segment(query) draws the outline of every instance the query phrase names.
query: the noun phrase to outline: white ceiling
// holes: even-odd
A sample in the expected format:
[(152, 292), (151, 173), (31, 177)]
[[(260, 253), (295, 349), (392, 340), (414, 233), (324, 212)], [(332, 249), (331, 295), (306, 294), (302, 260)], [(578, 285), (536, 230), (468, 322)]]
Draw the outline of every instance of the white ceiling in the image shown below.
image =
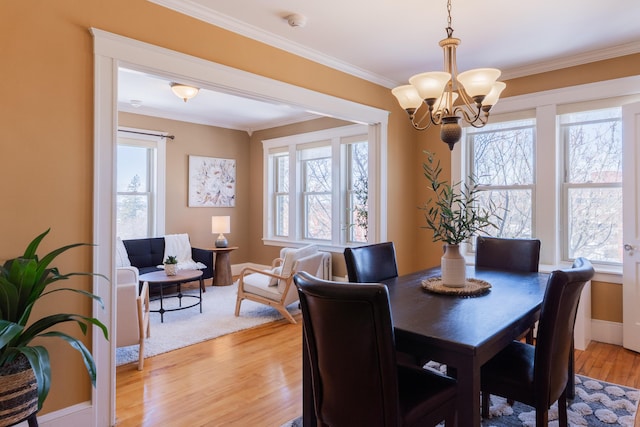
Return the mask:
[[(447, 15), (445, 0), (208, 0), (148, 0), (163, 6), (390, 88), (406, 82), (410, 76), (419, 72), (442, 70), (442, 51), (437, 42), (446, 37)], [(640, 52), (640, 0), (597, 1), (593, 0), (549, 0), (527, 1), (501, 0), (452, 0), (452, 25), (454, 36), (462, 40), (457, 57), (459, 71), (481, 67), (494, 67), (503, 70), (503, 79), (512, 78), (588, 62)], [(186, 104), (171, 93), (168, 79), (151, 78), (136, 72), (120, 72), (119, 105), (122, 110), (250, 131), (310, 118), (308, 113), (253, 101), (247, 107), (235, 97), (204, 91)], [(284, 17), (293, 13), (304, 15), (307, 21), (304, 27), (291, 27)], [(135, 110), (128, 102), (133, 99), (143, 100), (142, 106)]]

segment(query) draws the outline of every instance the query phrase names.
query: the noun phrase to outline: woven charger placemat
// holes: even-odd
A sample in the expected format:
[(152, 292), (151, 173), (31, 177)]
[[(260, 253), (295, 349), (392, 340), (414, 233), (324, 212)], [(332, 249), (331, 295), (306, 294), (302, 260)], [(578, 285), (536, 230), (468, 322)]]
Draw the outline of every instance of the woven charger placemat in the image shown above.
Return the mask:
[(490, 291), (491, 284), (483, 280), (472, 278), (467, 278), (464, 287), (451, 287), (445, 286), (442, 282), (442, 278), (439, 276), (422, 280), (422, 288), (433, 293), (460, 296), (480, 296)]

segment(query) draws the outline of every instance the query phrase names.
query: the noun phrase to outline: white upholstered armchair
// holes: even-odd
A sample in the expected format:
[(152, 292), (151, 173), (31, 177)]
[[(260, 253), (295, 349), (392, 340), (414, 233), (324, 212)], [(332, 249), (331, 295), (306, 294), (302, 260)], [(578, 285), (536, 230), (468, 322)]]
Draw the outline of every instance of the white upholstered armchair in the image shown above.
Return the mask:
[(135, 345), (139, 345), (139, 353), (138, 370), (142, 370), (144, 362), (144, 340), (150, 336), (150, 332), (149, 319), (150, 315), (149, 298), (149, 291), (146, 281), (138, 294), (139, 285), (138, 270), (136, 267), (117, 267), (116, 272), (117, 299), (116, 336), (116, 347), (121, 347)]
[(330, 280), (331, 276), (331, 257), (330, 253), (318, 251), (314, 244), (297, 249), (291, 248), (283, 248), (280, 253), (280, 257), (275, 259), (270, 270), (262, 270), (251, 267), (246, 267), (241, 271), (239, 279), (235, 315), (239, 317), (242, 300), (246, 299), (271, 306), (278, 310), (288, 321), (295, 324), (295, 320), (287, 310), (287, 306), (293, 303), (299, 299), (297, 290), (293, 282), (294, 273), (305, 271), (319, 278)]

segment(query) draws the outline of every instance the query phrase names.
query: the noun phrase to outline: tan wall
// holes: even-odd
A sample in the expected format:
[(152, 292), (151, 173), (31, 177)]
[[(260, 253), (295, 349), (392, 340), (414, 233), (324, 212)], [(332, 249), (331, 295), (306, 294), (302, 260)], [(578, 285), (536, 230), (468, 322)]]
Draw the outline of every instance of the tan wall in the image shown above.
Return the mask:
[[(423, 202), (420, 152), (429, 147), (445, 153), (436, 133), (417, 134), (407, 125), (405, 116), (387, 89), (201, 22), (144, 0), (56, 0), (33, 0), (28, 2), (2, 2), (0, 13), (0, 55), (2, 62), (0, 125), (3, 131), (1, 179), (3, 183), (3, 208), (0, 215), (0, 260), (17, 255), (36, 234), (49, 227), (53, 229), (50, 238), (42, 245), (44, 250), (79, 241), (92, 241), (93, 119), (93, 65), (92, 40), (88, 28), (93, 27), (339, 97), (390, 111), (387, 164), (389, 173), (388, 218), (388, 238), (396, 243), (401, 274), (436, 263), (440, 248), (432, 243), (426, 231), (416, 229), (421, 223), (416, 207)], [(42, 413), (67, 407), (89, 399), (91, 390), (79, 358), (72, 349), (58, 343), (50, 345), (53, 369), (52, 389)], [(635, 74), (639, 68), (640, 54), (571, 70), (516, 80), (505, 92), (505, 96), (587, 81), (594, 81)], [(36, 314), (62, 309), (90, 314), (89, 304), (71, 299), (54, 299), (36, 308)], [(91, 270), (91, 254), (87, 251), (77, 251), (62, 258), (59, 265), (62, 271)], [(192, 228), (182, 218), (187, 208), (170, 213), (168, 232)], [(261, 191), (261, 177), (249, 170), (250, 210), (254, 210), (255, 191)], [(250, 219), (248, 246), (259, 245), (261, 231), (253, 214)], [(190, 154), (178, 145), (173, 145), (182, 164), (182, 171), (186, 169), (185, 156)], [(176, 178), (169, 191), (178, 193), (186, 187)], [(235, 224), (230, 238), (245, 242), (237, 227), (244, 224)], [(209, 237), (204, 224), (202, 235), (194, 228), (194, 238), (205, 240)], [(76, 280), (74, 285), (89, 290), (89, 280)], [(209, 213), (202, 213), (196, 222), (206, 224)], [(251, 163), (255, 164), (255, 147), (251, 144)]]
[[(249, 221), (250, 216), (249, 163), (249, 137), (246, 132), (128, 113), (119, 113), (119, 125), (167, 133), (176, 136), (174, 140), (167, 139), (166, 147), (166, 234), (179, 233), (188, 233), (192, 246), (202, 248), (213, 247), (216, 236), (211, 234), (211, 215), (229, 215), (231, 219), (231, 233), (225, 234), (231, 246), (238, 246), (238, 250), (231, 252), (231, 263), (245, 262), (250, 259), (249, 229), (245, 226)], [(188, 160), (190, 155), (231, 159), (236, 160), (236, 207), (188, 207)]]

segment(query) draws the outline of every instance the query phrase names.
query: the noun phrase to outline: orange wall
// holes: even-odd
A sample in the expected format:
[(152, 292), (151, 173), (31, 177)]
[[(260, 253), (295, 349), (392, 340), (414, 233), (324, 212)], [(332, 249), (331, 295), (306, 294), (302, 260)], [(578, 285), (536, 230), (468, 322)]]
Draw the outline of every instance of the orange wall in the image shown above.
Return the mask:
[[(2, 61), (0, 84), (1, 101), (2, 157), (3, 206), (0, 225), (0, 260), (16, 256), (35, 235), (51, 226), (53, 230), (42, 250), (73, 242), (92, 242), (93, 118), (93, 40), (87, 28), (93, 27), (317, 91), (390, 111), (387, 162), (389, 174), (388, 214), (389, 226), (388, 238), (396, 243), (401, 274), (436, 263), (440, 248), (432, 243), (426, 231), (417, 229), (421, 223), (417, 206), (424, 202), (420, 172), (423, 148), (433, 147), (446, 158), (446, 146), (437, 140), (437, 133), (417, 133), (408, 126), (405, 116), (387, 89), (201, 22), (144, 0), (32, 0), (2, 2), (0, 6), (0, 57)], [(79, 358), (74, 351), (62, 345), (53, 344), (52, 348), (53, 382), (43, 413), (63, 408), (89, 399), (91, 390)], [(505, 96), (580, 82), (601, 80), (638, 73), (640, 54), (566, 72), (556, 72), (515, 81), (506, 89)], [(78, 251), (61, 259), (62, 271), (91, 270), (91, 254)], [(64, 309), (90, 314), (88, 305), (69, 299), (41, 305), (36, 312)], [(261, 212), (254, 204), (254, 192), (261, 191), (260, 180), (253, 171), (249, 171), (250, 210)], [(261, 231), (253, 215), (248, 220), (250, 246), (260, 244)], [(203, 229), (188, 228), (200, 239), (209, 234), (205, 213), (197, 221)], [(176, 152), (184, 171), (186, 151), (176, 145)], [(178, 178), (169, 191), (178, 192), (186, 187)], [(74, 285), (89, 290), (89, 280), (76, 280)], [(171, 220), (181, 221), (181, 209), (171, 214)], [(257, 160), (251, 155), (252, 165)]]

